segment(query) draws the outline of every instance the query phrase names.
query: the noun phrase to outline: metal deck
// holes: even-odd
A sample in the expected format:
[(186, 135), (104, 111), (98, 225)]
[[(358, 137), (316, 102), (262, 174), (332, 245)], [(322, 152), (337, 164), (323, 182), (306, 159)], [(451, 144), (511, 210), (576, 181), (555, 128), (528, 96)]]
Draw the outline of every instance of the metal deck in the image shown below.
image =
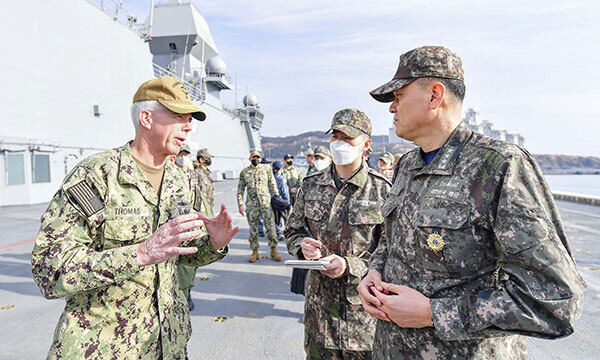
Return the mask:
[[(290, 269), (268, 258), (261, 258), (255, 265), (246, 262), (250, 252), (247, 241), (248, 227), (245, 218), (238, 215), (235, 196), (237, 181), (215, 182), (216, 204), (225, 203), (234, 217), (234, 223), (243, 228), (230, 245), (230, 253), (223, 261), (198, 269), (195, 286), (192, 293), (196, 308), (191, 314), (193, 331), (188, 350), (191, 359), (304, 359), (303, 342), (303, 297), (289, 292)], [(64, 300), (45, 300), (31, 278), (30, 254), (39, 225), (39, 218), (47, 204), (40, 205), (0, 207), (0, 325), (0, 359), (40, 359), (45, 357), (52, 339), (54, 328), (64, 305)], [(581, 272), (588, 283), (585, 298), (584, 314), (577, 324), (575, 334), (567, 338), (553, 341), (534, 339), (529, 340), (529, 359), (600, 359), (600, 346), (597, 341), (600, 334), (600, 207), (557, 201)], [(267, 256), (269, 248), (261, 238), (260, 256)], [(285, 260), (290, 259), (283, 243), (278, 247)], [(216, 317), (225, 317), (226, 321), (214, 322)]]

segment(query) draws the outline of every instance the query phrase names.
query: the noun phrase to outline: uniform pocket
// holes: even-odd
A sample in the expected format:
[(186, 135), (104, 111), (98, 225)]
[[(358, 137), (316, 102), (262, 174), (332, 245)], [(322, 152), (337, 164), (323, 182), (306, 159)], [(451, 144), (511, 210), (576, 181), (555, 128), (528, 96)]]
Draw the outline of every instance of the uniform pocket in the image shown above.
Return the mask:
[(495, 262), (493, 243), (483, 242), (478, 242), (468, 222), (470, 214), (470, 206), (438, 198), (426, 198), (415, 213), (413, 220), (415, 241), (417, 245), (417, 256), (425, 269), (451, 277), (462, 277), (475, 273), (480, 269)]
[(324, 216), (326, 212), (323, 205), (321, 201), (305, 199), (304, 213), (307, 218), (316, 222), (320, 221)]
[(118, 247), (138, 243), (149, 237), (152, 233), (152, 226), (149, 218), (143, 217), (126, 217), (122, 218), (116, 218), (106, 219), (104, 225), (104, 237), (106, 241), (105, 248)]

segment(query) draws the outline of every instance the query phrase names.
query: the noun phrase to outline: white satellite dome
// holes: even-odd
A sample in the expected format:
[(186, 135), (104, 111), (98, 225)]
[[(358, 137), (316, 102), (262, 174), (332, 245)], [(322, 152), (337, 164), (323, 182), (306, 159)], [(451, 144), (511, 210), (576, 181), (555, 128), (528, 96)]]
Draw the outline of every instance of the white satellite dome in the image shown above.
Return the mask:
[(226, 74), (227, 70), (226, 64), (225, 63), (220, 57), (216, 56), (207, 61), (206, 65), (207, 71), (210, 74), (217, 74), (222, 75)]
[(244, 106), (257, 107), (258, 105), (258, 100), (256, 96), (252, 94), (247, 94), (249, 95), (244, 96), (243, 101)]

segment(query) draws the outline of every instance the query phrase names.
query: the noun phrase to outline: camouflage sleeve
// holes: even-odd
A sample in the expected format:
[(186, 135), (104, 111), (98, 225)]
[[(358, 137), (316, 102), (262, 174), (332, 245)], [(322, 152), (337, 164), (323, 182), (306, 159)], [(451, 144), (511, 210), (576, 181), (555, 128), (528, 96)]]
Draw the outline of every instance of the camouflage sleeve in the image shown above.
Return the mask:
[(386, 233), (384, 229), (382, 229), (383, 232), (380, 238), (376, 248), (370, 258), (369, 265), (369, 270), (372, 269), (377, 270), (381, 274), (383, 274), (388, 252), (387, 251), (387, 246)]
[(276, 195), (280, 195), (278, 189), (277, 185), (273, 172), (272, 172), (270, 167), (269, 167), (267, 172), (268, 174), (268, 185), (270, 189), (273, 196)]
[(389, 233), (386, 229), (386, 218), (395, 207), (394, 199), (389, 198), (391, 188), (389, 185), (385, 187), (384, 196), (382, 203), (381, 210), (384, 220), (375, 234), (370, 250), (372, 254), (369, 261), (369, 270), (372, 269), (377, 270), (381, 275), (383, 273), (387, 258), (388, 251), (387, 250), (387, 234)]
[(303, 177), (301, 172), (300, 169), (295, 169), (297, 170), (296, 175), (297, 179), (296, 186), (297, 187), (299, 188), (302, 184)]
[(435, 332), (442, 340), (462, 340), (492, 336), (501, 333), (513, 333), (544, 338), (557, 338), (567, 336), (573, 332), (574, 323), (580, 316), (582, 309), (584, 283), (572, 258), (562, 224), (551, 194), (539, 169), (530, 155), (526, 153), (502, 164), (499, 177), (501, 184), (493, 230), (496, 240), (496, 246), (499, 256), (496, 287), (476, 293), (453, 298), (431, 299), (431, 305)]
[[(199, 249), (196, 253), (179, 257), (179, 262), (184, 265), (193, 266), (203, 266), (220, 260), (225, 257), (228, 252), (228, 245), (219, 251), (215, 250), (209, 240), (210, 238), (208, 234), (204, 235), (186, 242), (184, 246), (194, 246)], [(207, 216), (212, 218), (214, 215), (213, 210), (209, 206), (199, 186), (193, 186), (193, 190), (192, 192), (194, 199), (192, 203), (195, 211), (203, 212)]]
[[(358, 281), (357, 284), (358, 284), (370, 269), (370, 264), (372, 257), (372, 253), (373, 249), (372, 247), (358, 256), (345, 256), (348, 266), (349, 282), (352, 283)], [(381, 243), (382, 239), (383, 229), (384, 224), (379, 224), (373, 227), (372, 239), (371, 240), (372, 244)]]
[(289, 254), (300, 259), (304, 259), (301, 249), (301, 245), (303, 238), (309, 236), (305, 228), (304, 201), (304, 189), (302, 186), (297, 193), (297, 197), (292, 210), (285, 227), (284, 234)]
[(138, 245), (132, 245), (101, 251), (94, 249), (93, 240), (91, 235), (102, 222), (102, 211), (91, 216), (85, 216), (68, 200), (66, 191), (63, 187), (53, 198), (41, 219), (41, 225), (31, 257), (33, 279), (47, 299), (52, 299), (72, 295), (100, 287), (115, 284), (132, 277), (140, 271), (137, 262), (137, 251)]
[(218, 251), (214, 249), (212, 245), (209, 240), (211, 236), (207, 234), (199, 238), (198, 238), (188, 245), (195, 246), (199, 249), (196, 253), (179, 257), (180, 264), (191, 266), (204, 266), (222, 259), (227, 255), (228, 251), (228, 246), (226, 246), (222, 249)]
[(238, 206), (239, 206), (243, 205), (243, 201), (244, 193), (246, 187), (244, 173), (243, 169), (241, 173), (240, 171), (239, 181), (238, 179), (237, 198)]

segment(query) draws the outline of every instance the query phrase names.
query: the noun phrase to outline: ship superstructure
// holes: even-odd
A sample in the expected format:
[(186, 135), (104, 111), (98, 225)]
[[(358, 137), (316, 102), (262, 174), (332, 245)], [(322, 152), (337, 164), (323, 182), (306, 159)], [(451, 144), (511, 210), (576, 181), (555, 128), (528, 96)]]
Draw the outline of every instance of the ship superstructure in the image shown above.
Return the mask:
[(147, 19), (142, 23), (124, 10), (120, 0), (69, 0), (53, 1), (27, 0), (4, 4), (0, 19), (0, 27), (7, 36), (6, 48), (16, 50), (17, 57), (3, 56), (4, 84), (0, 91), (4, 111), (0, 124), (0, 205), (32, 204), (49, 201), (64, 177), (74, 165), (89, 155), (124, 144), (135, 136), (130, 114), (131, 98), (140, 83), (155, 76), (170, 75), (180, 78), (186, 85), (193, 99), (208, 114), (205, 122), (195, 122), (187, 141), (193, 152), (205, 147), (214, 155), (212, 168), (214, 180), (237, 177), (240, 170), (247, 166), (249, 151), (260, 148), (260, 133), (263, 117), (255, 95), (246, 95), (240, 108), (223, 106), (220, 92), (235, 90), (205, 20), (193, 3), (182, 1), (157, 1)]

